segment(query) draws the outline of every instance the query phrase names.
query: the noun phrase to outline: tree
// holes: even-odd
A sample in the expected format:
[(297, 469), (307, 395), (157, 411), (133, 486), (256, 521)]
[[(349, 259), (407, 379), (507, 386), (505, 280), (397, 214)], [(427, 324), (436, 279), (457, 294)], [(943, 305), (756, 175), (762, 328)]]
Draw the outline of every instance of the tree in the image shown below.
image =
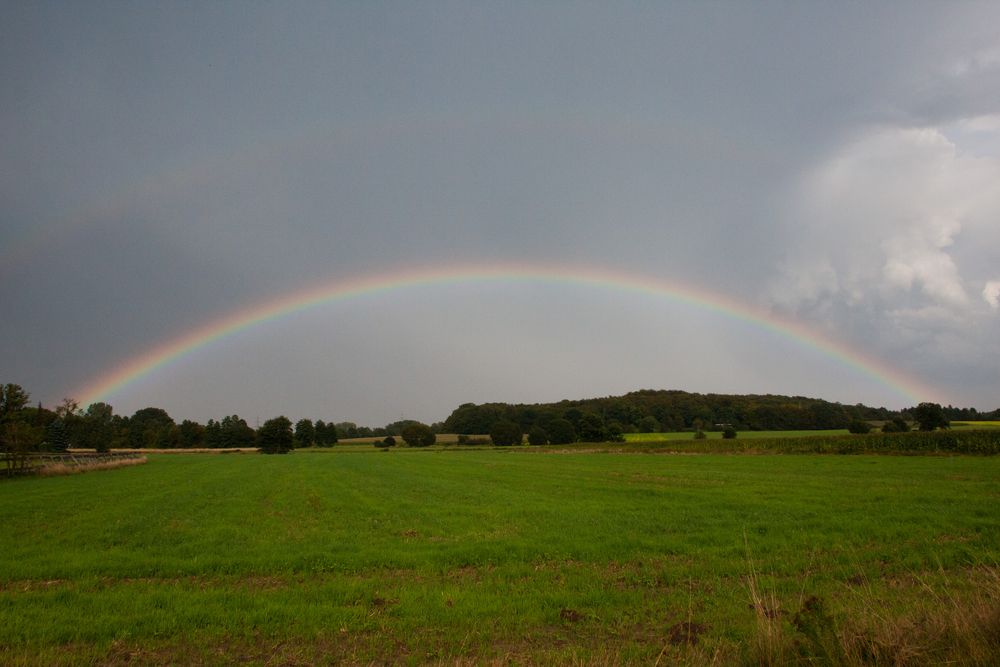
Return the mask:
[(4, 385), (0, 385), (0, 419), (4, 418), (11, 417), (16, 413), (24, 409), (30, 399), (30, 395), (20, 385), (9, 383)]
[(71, 398), (65, 397), (60, 404), (55, 410), (56, 414), (61, 418), (65, 420), (70, 417), (77, 415), (80, 409), (77, 401)]
[(312, 421), (308, 419), (300, 419), (295, 425), (295, 439), (297, 447), (309, 447), (316, 441), (316, 430)]
[(848, 424), (848, 432), (854, 434), (866, 434), (870, 432), (871, 426), (867, 421), (855, 419)]
[(262, 453), (269, 454), (283, 454), (289, 452), (293, 445), (293, 433), (291, 421), (282, 415), (268, 420), (261, 426), (257, 433), (257, 442)]
[(223, 417), (220, 424), (220, 434), (223, 448), (249, 448), (255, 446), (255, 434), (253, 429), (249, 426), (245, 420), (234, 414), (229, 416)]
[(424, 447), (432, 445), (436, 442), (436, 436), (430, 427), (417, 421), (406, 426), (402, 431), (401, 436), (408, 446), (413, 447)]
[(550, 443), (556, 445), (567, 444), (575, 442), (577, 438), (575, 429), (573, 425), (569, 420), (560, 418), (549, 422), (546, 428)]
[(946, 416), (941, 405), (935, 403), (923, 402), (913, 409), (912, 413), (921, 431), (932, 431), (938, 428), (946, 429), (950, 427), (950, 422)]
[(660, 431), (660, 423), (653, 415), (647, 415), (638, 421), (638, 430), (642, 433), (654, 433)]
[(388, 448), (396, 446), (396, 439), (390, 435), (385, 437), (381, 440), (377, 440), (373, 443), (375, 447), (380, 448)]
[(159, 448), (169, 446), (171, 439), (170, 434), (175, 423), (165, 410), (153, 407), (149, 407), (138, 410), (129, 421), (128, 438), (129, 446), (133, 448)]
[(62, 418), (57, 418), (50, 423), (46, 429), (46, 442), (50, 450), (56, 452), (66, 452), (69, 447), (69, 440), (66, 430), (65, 423)]
[(184, 419), (178, 428), (178, 440), (180, 447), (190, 449), (203, 447), (206, 443), (206, 428), (195, 421)]
[(335, 427), (339, 438), (350, 439), (361, 437), (357, 424), (350, 422), (342, 422), (336, 424)]
[(578, 426), (579, 439), (583, 442), (603, 442), (607, 440), (609, 436), (604, 424), (603, 419), (598, 415), (590, 413), (583, 415)]
[(105, 452), (110, 450), (112, 442), (115, 438), (115, 430), (113, 410), (109, 403), (97, 402), (89, 405), (80, 417), (76, 419), (75, 438), (75, 443), (77, 447), (93, 449), (98, 452)]
[(337, 443), (338, 439), (338, 431), (336, 426), (333, 422), (325, 423), (321, 420), (317, 420), (314, 427), (315, 433), (314, 437), (316, 444), (322, 447), (329, 447)]
[(611, 420), (607, 425), (606, 429), (608, 440), (612, 442), (625, 442), (624, 434), (625, 429), (619, 421), (615, 420)]
[(209, 418), (205, 426), (204, 439), (205, 446), (208, 448), (217, 449), (223, 446), (222, 442), (221, 425), (219, 422)]
[(517, 423), (507, 420), (500, 420), (493, 424), (490, 430), (490, 437), (494, 445), (499, 446), (521, 445), (523, 434), (521, 428)]
[(541, 446), (547, 444), (549, 440), (549, 437), (547, 433), (542, 427), (535, 425), (530, 430), (528, 434), (528, 441), (530, 445), (537, 446)]

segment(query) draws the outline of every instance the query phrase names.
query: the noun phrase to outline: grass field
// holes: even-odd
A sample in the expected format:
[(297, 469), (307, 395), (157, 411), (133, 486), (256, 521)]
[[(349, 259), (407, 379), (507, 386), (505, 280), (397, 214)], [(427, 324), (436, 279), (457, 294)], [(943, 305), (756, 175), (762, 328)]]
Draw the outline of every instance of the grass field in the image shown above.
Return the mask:
[(966, 429), (995, 429), (1000, 428), (1000, 421), (975, 421), (973, 422), (952, 422), (951, 428)]
[(1000, 618), (996, 603), (1000, 592), (1000, 457), (751, 456), (588, 454), (449, 449), (436, 451), (298, 452), (288, 456), (151, 456), (143, 466), (66, 477), (21, 479), (0, 483), (0, 664), (354, 663), (438, 663), (715, 664), (782, 662), (851, 650), (874, 652), (887, 664), (920, 664), (962, 656), (987, 665), (999, 654)]
[[(760, 439), (844, 435), (848, 434), (847, 429), (831, 429), (827, 430), (798, 430), (776, 431), (738, 431), (737, 439)], [(680, 432), (641, 433), (629, 433), (624, 435), (626, 442), (650, 442), (663, 441), (690, 440), (694, 438), (694, 433), (690, 431), (682, 431)], [(722, 431), (706, 431), (705, 434), (708, 439), (722, 439)]]

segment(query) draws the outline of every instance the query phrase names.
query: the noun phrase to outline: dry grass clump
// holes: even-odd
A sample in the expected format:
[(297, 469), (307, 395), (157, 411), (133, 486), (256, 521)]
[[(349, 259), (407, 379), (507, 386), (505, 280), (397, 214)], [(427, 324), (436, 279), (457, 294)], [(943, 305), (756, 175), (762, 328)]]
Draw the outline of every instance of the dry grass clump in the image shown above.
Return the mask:
[(45, 477), (54, 476), (69, 475), (97, 470), (104, 470), (129, 466), (141, 465), (147, 462), (147, 458), (143, 456), (141, 457), (97, 462), (85, 464), (73, 465), (67, 465), (63, 463), (54, 463), (42, 466), (37, 470), (37, 475)]
[(794, 613), (778, 611), (777, 601), (760, 591), (756, 575), (751, 569), (747, 586), (758, 623), (758, 630), (742, 661), (746, 665), (833, 665), (847, 667), (881, 665), (905, 667), (941, 664), (982, 667), (1000, 665), (1000, 567), (981, 567), (968, 571), (968, 580), (954, 586), (948, 580), (941, 586), (933, 586), (918, 579), (913, 602), (905, 612), (893, 612), (892, 600), (878, 594), (867, 584), (854, 593), (858, 605), (848, 605), (857, 611), (847, 619), (833, 615), (824, 599), (810, 595), (800, 602), (800, 608)]
[[(139, 454), (221, 454), (244, 453), (259, 453), (258, 447), (244, 447), (242, 448), (171, 448), (163, 449), (143, 448), (139, 449), (133, 448), (116, 448), (112, 450), (114, 453)], [(75, 451), (94, 451), (81, 449)]]

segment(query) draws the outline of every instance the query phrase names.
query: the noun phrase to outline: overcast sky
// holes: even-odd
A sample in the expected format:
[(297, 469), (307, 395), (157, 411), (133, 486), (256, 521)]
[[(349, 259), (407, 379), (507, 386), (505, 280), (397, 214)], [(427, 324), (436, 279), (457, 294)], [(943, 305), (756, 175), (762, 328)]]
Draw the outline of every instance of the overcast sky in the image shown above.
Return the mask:
[[(318, 283), (462, 263), (574, 264), (686, 283), (785, 316), (938, 390), (934, 400), (989, 410), (1000, 406), (1000, 4), (987, 3), (283, 3), (1, 2), (0, 24), (0, 381), (18, 383), (51, 405), (149, 350), (224, 316)], [(251, 422), (280, 414), (379, 425), (404, 417), (438, 422), (461, 402), (532, 402), (615, 394), (644, 387), (742, 393), (788, 393), (895, 407), (912, 404), (900, 391), (794, 340), (704, 308), (652, 296), (571, 284), (500, 283), (402, 289), (319, 307), (254, 327), (197, 350), (106, 397), (120, 414), (155, 404), (179, 420), (238, 414)]]

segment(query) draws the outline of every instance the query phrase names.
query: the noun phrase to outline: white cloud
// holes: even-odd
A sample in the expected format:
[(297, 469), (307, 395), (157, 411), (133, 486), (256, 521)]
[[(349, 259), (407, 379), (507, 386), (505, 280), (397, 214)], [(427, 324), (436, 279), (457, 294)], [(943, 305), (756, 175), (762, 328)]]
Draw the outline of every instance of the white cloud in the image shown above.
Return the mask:
[(962, 310), (970, 308), (969, 289), (986, 277), (975, 275), (992, 262), (990, 255), (1000, 243), (1000, 158), (967, 154), (937, 128), (879, 128), (842, 147), (802, 180), (794, 210), (791, 257), (772, 286), (770, 299), (779, 306), (796, 307), (827, 299), (851, 305), (895, 304), (904, 299), (912, 309), (939, 306)]
[(916, 225), (906, 232), (886, 239), (882, 245), (886, 257), (882, 272), (888, 286), (910, 291), (915, 285), (936, 302), (961, 306), (968, 302), (955, 261), (943, 250), (953, 244), (953, 237), (960, 232), (961, 226), (956, 220), (928, 220), (922, 225)]
[(988, 114), (967, 118), (960, 119), (955, 125), (960, 129), (970, 132), (996, 132), (1000, 131), (1000, 114)]
[(1000, 280), (991, 280), (986, 283), (982, 293), (982, 297), (990, 306), (994, 310), (1000, 309)]

